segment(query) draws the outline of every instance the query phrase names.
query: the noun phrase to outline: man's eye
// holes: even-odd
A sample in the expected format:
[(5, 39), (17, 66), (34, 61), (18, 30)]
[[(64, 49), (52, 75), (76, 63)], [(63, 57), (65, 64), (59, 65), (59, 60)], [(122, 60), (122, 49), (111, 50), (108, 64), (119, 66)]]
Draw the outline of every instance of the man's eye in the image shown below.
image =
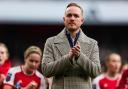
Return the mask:
[(69, 14), (68, 13), (67, 17), (71, 17), (73, 15)]
[(74, 17), (78, 18), (79, 16), (75, 14)]

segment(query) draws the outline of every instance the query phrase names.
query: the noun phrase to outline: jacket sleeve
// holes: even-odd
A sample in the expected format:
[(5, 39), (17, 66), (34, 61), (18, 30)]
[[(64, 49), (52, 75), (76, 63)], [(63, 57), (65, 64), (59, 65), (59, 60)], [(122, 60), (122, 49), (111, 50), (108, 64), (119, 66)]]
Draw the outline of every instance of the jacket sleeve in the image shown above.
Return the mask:
[(54, 57), (52, 43), (53, 45), (52, 40), (54, 39), (48, 39), (45, 44), (43, 55), (42, 64), (42, 71), (44, 75), (44, 76), (49, 77), (57, 75), (65, 74), (63, 73), (70, 67), (72, 67), (72, 65), (69, 59), (70, 58), (68, 54), (65, 55), (58, 59), (55, 59)]
[(90, 57), (87, 57), (86, 54), (85, 54), (81, 52), (80, 55), (77, 60), (77, 64), (87, 73), (89, 74), (89, 76), (94, 78), (95, 76), (96, 78), (97, 74), (98, 76), (101, 70), (100, 62), (99, 57), (99, 50), (96, 40), (93, 44), (93, 46), (91, 50), (91, 53)]

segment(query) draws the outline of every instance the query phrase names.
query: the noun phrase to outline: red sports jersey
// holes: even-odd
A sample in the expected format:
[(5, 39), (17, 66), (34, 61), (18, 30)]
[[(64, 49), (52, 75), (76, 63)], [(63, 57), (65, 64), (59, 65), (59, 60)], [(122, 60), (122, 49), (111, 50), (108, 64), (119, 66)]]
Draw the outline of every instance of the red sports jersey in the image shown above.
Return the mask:
[[(4, 64), (1, 66), (0, 67), (0, 76), (2, 73), (5, 77), (6, 76), (9, 69), (10, 69), (11, 65), (10, 59), (9, 59), (7, 60), (6, 60)], [(0, 89), (3, 89), (3, 83), (0, 87)]]
[(15, 87), (13, 88), (20, 87), (26, 87), (30, 82), (35, 81), (37, 85), (37, 88), (35, 89), (45, 89), (46, 86), (45, 79), (42, 74), (37, 71), (32, 75), (28, 75), (24, 74), (24, 72), (22, 70), (22, 66), (16, 66), (18, 67), (11, 68), (8, 73), (5, 81), (4, 82), (5, 86), (6, 84)]
[(92, 85), (92, 89), (100, 89), (99, 85), (99, 81), (105, 77), (105, 76), (106, 75), (102, 74), (98, 76), (94, 79), (93, 80)]
[(105, 78), (103, 78), (99, 81), (99, 85), (100, 89), (116, 89), (117, 88), (118, 80), (119, 82), (119, 77), (115, 79), (111, 79), (106, 76), (103, 77)]
[(9, 59), (5, 61), (4, 65), (0, 66), (0, 74), (4, 74), (6, 76), (7, 73), (11, 66), (11, 63)]
[(128, 69), (123, 72), (123, 73), (120, 81), (117, 89), (128, 89)]

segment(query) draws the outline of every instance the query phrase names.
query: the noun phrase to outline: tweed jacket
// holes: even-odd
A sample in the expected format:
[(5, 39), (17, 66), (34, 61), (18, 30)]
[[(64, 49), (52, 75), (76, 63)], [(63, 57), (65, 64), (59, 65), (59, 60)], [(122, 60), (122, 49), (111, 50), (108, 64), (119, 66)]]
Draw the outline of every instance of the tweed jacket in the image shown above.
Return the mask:
[(73, 63), (72, 63), (68, 60), (70, 59), (68, 53), (70, 49), (70, 46), (67, 38), (65, 34), (65, 29), (63, 29), (57, 36), (51, 37), (47, 39), (45, 45), (43, 54), (42, 65), (42, 71), (44, 75), (44, 76), (49, 77), (53, 77), (52, 89), (92, 89), (91, 78), (93, 78), (97, 76), (100, 72), (100, 68), (99, 53), (97, 42), (97, 41), (94, 40), (88, 37), (81, 31), (80, 35), (78, 39), (79, 43), (80, 43), (81, 49), (80, 55), (77, 60), (73, 60)]

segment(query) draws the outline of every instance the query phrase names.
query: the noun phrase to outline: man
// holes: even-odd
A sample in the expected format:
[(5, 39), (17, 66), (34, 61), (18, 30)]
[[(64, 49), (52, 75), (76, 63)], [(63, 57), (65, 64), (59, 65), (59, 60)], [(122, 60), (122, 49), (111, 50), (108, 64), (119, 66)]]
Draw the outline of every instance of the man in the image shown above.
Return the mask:
[(7, 73), (11, 66), (11, 63), (9, 58), (9, 54), (7, 46), (3, 43), (0, 43), (0, 89), (3, 89), (3, 82), (5, 78)]
[(106, 64), (106, 68), (107, 68), (106, 72), (100, 75), (96, 78), (94, 79), (93, 84), (93, 89), (116, 89), (120, 79), (121, 74), (120, 76), (119, 72), (121, 67), (121, 56), (119, 54), (115, 53), (110, 53), (112, 54), (109, 54), (105, 62)]
[(4, 89), (46, 89), (46, 84), (45, 79), (42, 75), (42, 74), (37, 71), (38, 68), (40, 64), (41, 60), (42, 53), (39, 47), (35, 46), (31, 46), (25, 51), (24, 55), (24, 59), (25, 63), (23, 65), (14, 67), (9, 70), (5, 81), (4, 82)]
[(98, 48), (97, 43), (96, 41), (86, 36), (82, 31), (80, 27), (83, 23), (84, 21), (83, 14), (83, 10), (78, 4), (74, 3), (69, 3), (65, 11), (65, 14), (63, 18), (65, 26), (65, 27), (62, 32), (58, 34), (59, 35), (47, 39), (44, 50), (43, 57), (42, 69), (43, 73), (46, 77), (53, 77), (52, 88), (53, 89), (91, 89), (91, 78), (93, 78), (97, 76), (99, 74), (100, 70), (99, 52)]

